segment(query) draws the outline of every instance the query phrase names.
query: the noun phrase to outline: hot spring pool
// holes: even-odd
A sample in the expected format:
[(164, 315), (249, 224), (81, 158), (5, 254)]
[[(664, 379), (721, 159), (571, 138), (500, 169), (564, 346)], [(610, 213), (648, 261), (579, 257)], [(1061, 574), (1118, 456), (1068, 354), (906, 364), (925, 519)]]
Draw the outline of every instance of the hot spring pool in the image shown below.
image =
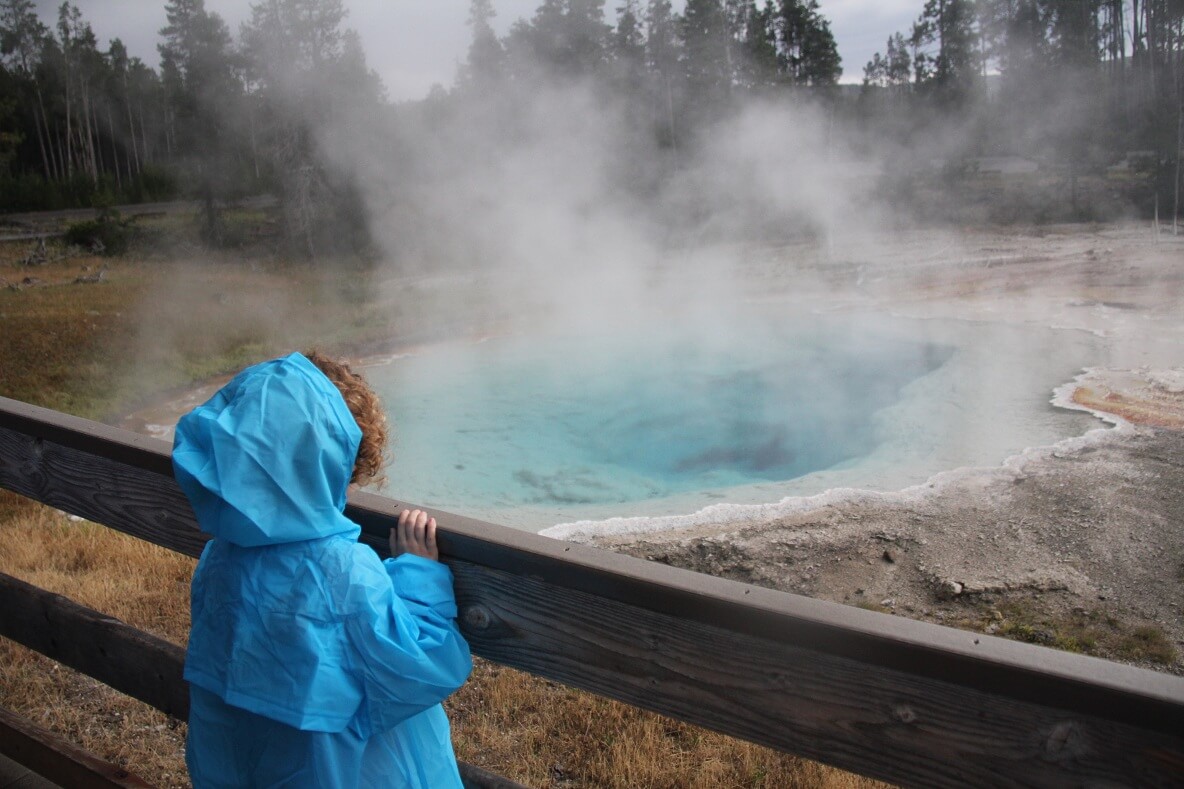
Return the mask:
[(1050, 444), (1096, 425), (1092, 417), (1049, 405), (1052, 390), (1098, 359), (1098, 340), (1085, 333), (1023, 327), (838, 315), (795, 321), (767, 315), (744, 326), (636, 327), (597, 334), (553, 334), (441, 345), (366, 370), (393, 417), (395, 442), (387, 492), (401, 499), (522, 528), (537, 529), (572, 520), (689, 513), (715, 502), (767, 503), (837, 487), (889, 490), (916, 484), (945, 469), (996, 464), (1027, 447)]

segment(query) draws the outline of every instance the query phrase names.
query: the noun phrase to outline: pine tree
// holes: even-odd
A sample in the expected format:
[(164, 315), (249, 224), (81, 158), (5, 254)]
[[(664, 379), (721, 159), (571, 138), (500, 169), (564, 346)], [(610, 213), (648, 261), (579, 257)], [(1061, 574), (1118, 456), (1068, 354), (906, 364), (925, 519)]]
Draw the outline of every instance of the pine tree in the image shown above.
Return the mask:
[(346, 12), (340, 0), (264, 0), (252, 6), (252, 17), (242, 29), (242, 45), (252, 104), (260, 108), (259, 145), (278, 184), (284, 219), (284, 238), (291, 249), (315, 258), (336, 247), (361, 247), (366, 243), (364, 222), (355, 185), (352, 178), (330, 166), (318, 143), (323, 130), (338, 126), (342, 117), (354, 117), (378, 106), (384, 99), (380, 79), (368, 68), (357, 35), (345, 27)]
[(626, 64), (628, 73), (637, 73), (645, 66), (645, 38), (641, 19), (640, 0), (624, 0), (624, 4), (618, 7), (617, 25), (613, 37), (613, 55), (618, 62)]
[(567, 0), (566, 28), (565, 37), (567, 46), (571, 52), (577, 73), (594, 74), (607, 61), (611, 28), (604, 22), (604, 0)]
[(221, 17), (205, 10), (204, 0), (169, 0), (165, 7), (168, 24), (159, 31), (164, 41), (157, 46), (161, 59), (162, 78), (168, 111), (167, 133), (173, 147), (187, 162), (194, 174), (203, 203), (202, 233), (207, 242), (216, 244), (222, 241), (222, 228), (216, 200), (229, 189), (227, 169), (230, 143), (226, 112), (235, 105), (240, 94), (233, 75), (229, 30)]
[(679, 43), (674, 14), (669, 0), (649, 0), (647, 7), (645, 21), (647, 33), (646, 42), (646, 58), (649, 69), (662, 79), (668, 81), (674, 77), (677, 71), (679, 56)]
[(910, 81), (912, 65), (907, 43), (901, 33), (897, 32), (887, 40), (886, 75), (888, 85), (896, 87), (906, 87)]
[(684, 70), (690, 95), (697, 103), (710, 104), (718, 100), (731, 89), (732, 66), (730, 62), (729, 31), (723, 6), (719, 0), (687, 0), (682, 20), (682, 39), (684, 54)]
[(97, 127), (94, 86), (102, 80), (102, 73), (105, 63), (97, 49), (97, 41), (89, 23), (84, 20), (78, 7), (68, 2), (63, 2), (58, 11), (57, 33), (64, 71), (66, 126), (66, 148), (67, 176), (71, 176), (76, 168), (90, 178), (92, 184), (97, 187), (99, 180), (99, 150), (96, 145)]
[(539, 68), (551, 76), (582, 77), (596, 75), (608, 59), (612, 29), (604, 21), (604, 0), (544, 0), (530, 22), (520, 22), (514, 25), (506, 41), (507, 56), (515, 70), (522, 76)]
[(865, 67), (863, 85), (899, 89), (909, 86), (912, 72), (912, 64), (907, 43), (901, 33), (897, 32), (888, 38), (885, 56), (878, 51)]
[(941, 101), (955, 105), (968, 101), (974, 93), (981, 70), (979, 50), (977, 46), (976, 17), (973, 0), (928, 0), (913, 29), (912, 44), (916, 51), (913, 58), (918, 84), (932, 91)]
[(744, 0), (739, 6), (739, 28), (738, 33), (739, 51), (737, 80), (746, 87), (753, 88), (774, 85), (778, 80), (777, 37), (775, 23), (776, 9), (772, 0), (765, 0), (764, 6), (758, 9), (756, 0)]
[(651, 105), (654, 110), (656, 127), (660, 129), (659, 138), (663, 144), (674, 147), (677, 139), (677, 128), (675, 112), (675, 93), (678, 86), (679, 41), (677, 33), (676, 20), (669, 0), (649, 0), (645, 14), (646, 32), (646, 61), (652, 76), (654, 99)]
[(1101, 30), (1099, 26), (1099, 12), (1102, 4), (1100, 0), (1051, 0), (1048, 4), (1050, 20), (1050, 35), (1053, 58), (1060, 64), (1075, 68), (1091, 68), (1098, 64), (1101, 52)]
[(799, 79), (804, 84), (817, 87), (831, 87), (837, 84), (842, 73), (841, 62), (836, 43), (827, 20), (818, 13), (817, 3), (812, 0), (802, 45), (802, 71)]
[(841, 59), (828, 21), (820, 14), (817, 0), (781, 0), (776, 21), (778, 33), (778, 53), (780, 69), (789, 83), (794, 85), (827, 87), (836, 85), (841, 74)]
[(466, 63), (459, 78), (463, 86), (483, 88), (500, 82), (504, 75), (505, 52), (492, 27), (492, 21), (496, 14), (491, 0), (471, 0), (468, 21), (471, 31), (471, 38)]
[[(44, 176), (48, 180), (62, 177), (52, 151), (50, 126), (41, 81), (36, 77), (44, 59), (44, 54), (51, 32), (38, 18), (31, 0), (0, 0), (0, 61), (9, 73), (13, 84), (11, 93), (14, 103), (19, 100), (27, 105), (31, 114)], [(14, 150), (21, 140), (20, 132), (8, 131), (8, 143)], [(10, 110), (15, 122), (16, 106)]]

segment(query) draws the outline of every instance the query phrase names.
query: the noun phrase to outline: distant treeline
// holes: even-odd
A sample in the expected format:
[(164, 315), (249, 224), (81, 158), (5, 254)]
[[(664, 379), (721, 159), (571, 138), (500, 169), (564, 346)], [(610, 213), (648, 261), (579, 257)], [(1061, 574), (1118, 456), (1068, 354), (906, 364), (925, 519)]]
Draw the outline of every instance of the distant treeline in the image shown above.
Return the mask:
[[(470, 0), (470, 47), (452, 88), (437, 85), (425, 100), (392, 106), (346, 22), (341, 0), (259, 0), (237, 36), (199, 0), (167, 0), (158, 71), (129, 54), (118, 38), (103, 49), (76, 6), (64, 1), (51, 25), (37, 17), (32, 0), (0, 0), (0, 212), (189, 197), (205, 200), (204, 233), (211, 242), (219, 240), (218, 200), (267, 190), (281, 197), (286, 241), (315, 254), (323, 243), (361, 245), (367, 236), (359, 191), (348, 167), (334, 166), (318, 133), (328, 121), (350, 116), (383, 133), (410, 118), (417, 124), (456, 122), (456, 107), (495, 99), (511, 114), (541, 79), (578, 82), (637, 108), (637, 130), (666, 151), (676, 151), (702, 128), (730, 114), (747, 98), (821, 104), (838, 120), (853, 120), (866, 144), (894, 143), (953, 160), (1002, 152), (1039, 158), (1076, 176), (1135, 159), (1147, 171), (1162, 199), (1177, 193), (1182, 127), (1184, 4), (1181, 0), (926, 0), (912, 29), (894, 34), (865, 68), (863, 86), (840, 86), (841, 60), (829, 23), (816, 0), (690, 0), (676, 14), (669, 0), (622, 0), (610, 24), (603, 0), (543, 0), (532, 17), (515, 22), (503, 38), (494, 32), (495, 0)], [(956, 127), (960, 133), (941, 136), (933, 130)]]
[(457, 87), (486, 89), (527, 77), (540, 65), (553, 72), (595, 75), (622, 90), (645, 95), (656, 111), (667, 113), (665, 131), (675, 137), (693, 130), (697, 118), (729, 112), (739, 100), (755, 95), (827, 102), (837, 116), (858, 121), (868, 141), (909, 143), (932, 128), (974, 127), (940, 150), (955, 157), (1009, 154), (1034, 156), (1072, 168), (1095, 168), (1136, 158), (1157, 168), (1175, 169), (1184, 130), (1184, 2), (1177, 0), (918, 0), (919, 14), (911, 29), (888, 36), (885, 49), (865, 65), (862, 87), (838, 85), (842, 64), (829, 24), (816, 0), (687, 0), (683, 14), (673, 14), (670, 0), (623, 0), (614, 27), (606, 25), (600, 0), (545, 0), (531, 21), (519, 20), (500, 41), (492, 31), (493, 0), (472, 0), (469, 22), (474, 36)]
[(1184, 5), (1180, 0), (928, 0), (910, 31), (894, 33), (864, 69), (864, 115), (896, 135), (908, 134), (938, 116), (970, 115), (977, 127), (968, 144), (969, 153), (1012, 153), (1031, 156), (1065, 167), (1071, 176), (1119, 164), (1154, 175), (1160, 196), (1179, 204), (1180, 154), (1184, 131)]
[(356, 34), (344, 28), (345, 12), (339, 0), (265, 0), (254, 5), (236, 40), (221, 17), (205, 9), (204, 0), (167, 0), (167, 25), (160, 30), (160, 67), (157, 71), (129, 53), (117, 37), (102, 51), (92, 29), (73, 3), (62, 2), (52, 29), (38, 18), (31, 0), (0, 0), (0, 211), (47, 209), (189, 197), (205, 201), (203, 232), (211, 242), (218, 242), (220, 230), (216, 201), (268, 190), (283, 194), (287, 236), (312, 233), (311, 198), (323, 176), (312, 131), (325, 116), (386, 104), (380, 79), (368, 69)]

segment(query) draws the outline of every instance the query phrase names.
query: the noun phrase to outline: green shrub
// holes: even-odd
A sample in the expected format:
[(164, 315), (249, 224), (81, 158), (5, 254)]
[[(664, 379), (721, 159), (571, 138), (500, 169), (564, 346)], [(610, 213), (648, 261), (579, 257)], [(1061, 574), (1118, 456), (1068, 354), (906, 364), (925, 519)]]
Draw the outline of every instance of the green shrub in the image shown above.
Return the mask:
[(129, 220), (123, 220), (115, 209), (104, 209), (95, 220), (85, 221), (69, 225), (64, 236), (67, 243), (85, 248), (106, 256), (119, 255), (126, 251), (133, 233)]
[(1120, 657), (1133, 660), (1147, 660), (1163, 664), (1170, 664), (1176, 660), (1176, 650), (1165, 633), (1157, 627), (1145, 624), (1122, 636), (1116, 648), (1116, 652)]

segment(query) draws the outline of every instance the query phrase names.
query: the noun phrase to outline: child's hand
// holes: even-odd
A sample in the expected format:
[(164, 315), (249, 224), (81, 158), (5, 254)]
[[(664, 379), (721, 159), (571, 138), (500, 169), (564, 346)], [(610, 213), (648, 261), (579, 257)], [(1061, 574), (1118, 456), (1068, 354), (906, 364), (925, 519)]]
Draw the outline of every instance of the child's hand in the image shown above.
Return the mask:
[(438, 551), (436, 543), (436, 522), (434, 518), (429, 518), (425, 512), (418, 510), (411, 511), (403, 510), (399, 517), (397, 526), (391, 529), (389, 538), (390, 552), (393, 557), (407, 553), (438, 561)]

